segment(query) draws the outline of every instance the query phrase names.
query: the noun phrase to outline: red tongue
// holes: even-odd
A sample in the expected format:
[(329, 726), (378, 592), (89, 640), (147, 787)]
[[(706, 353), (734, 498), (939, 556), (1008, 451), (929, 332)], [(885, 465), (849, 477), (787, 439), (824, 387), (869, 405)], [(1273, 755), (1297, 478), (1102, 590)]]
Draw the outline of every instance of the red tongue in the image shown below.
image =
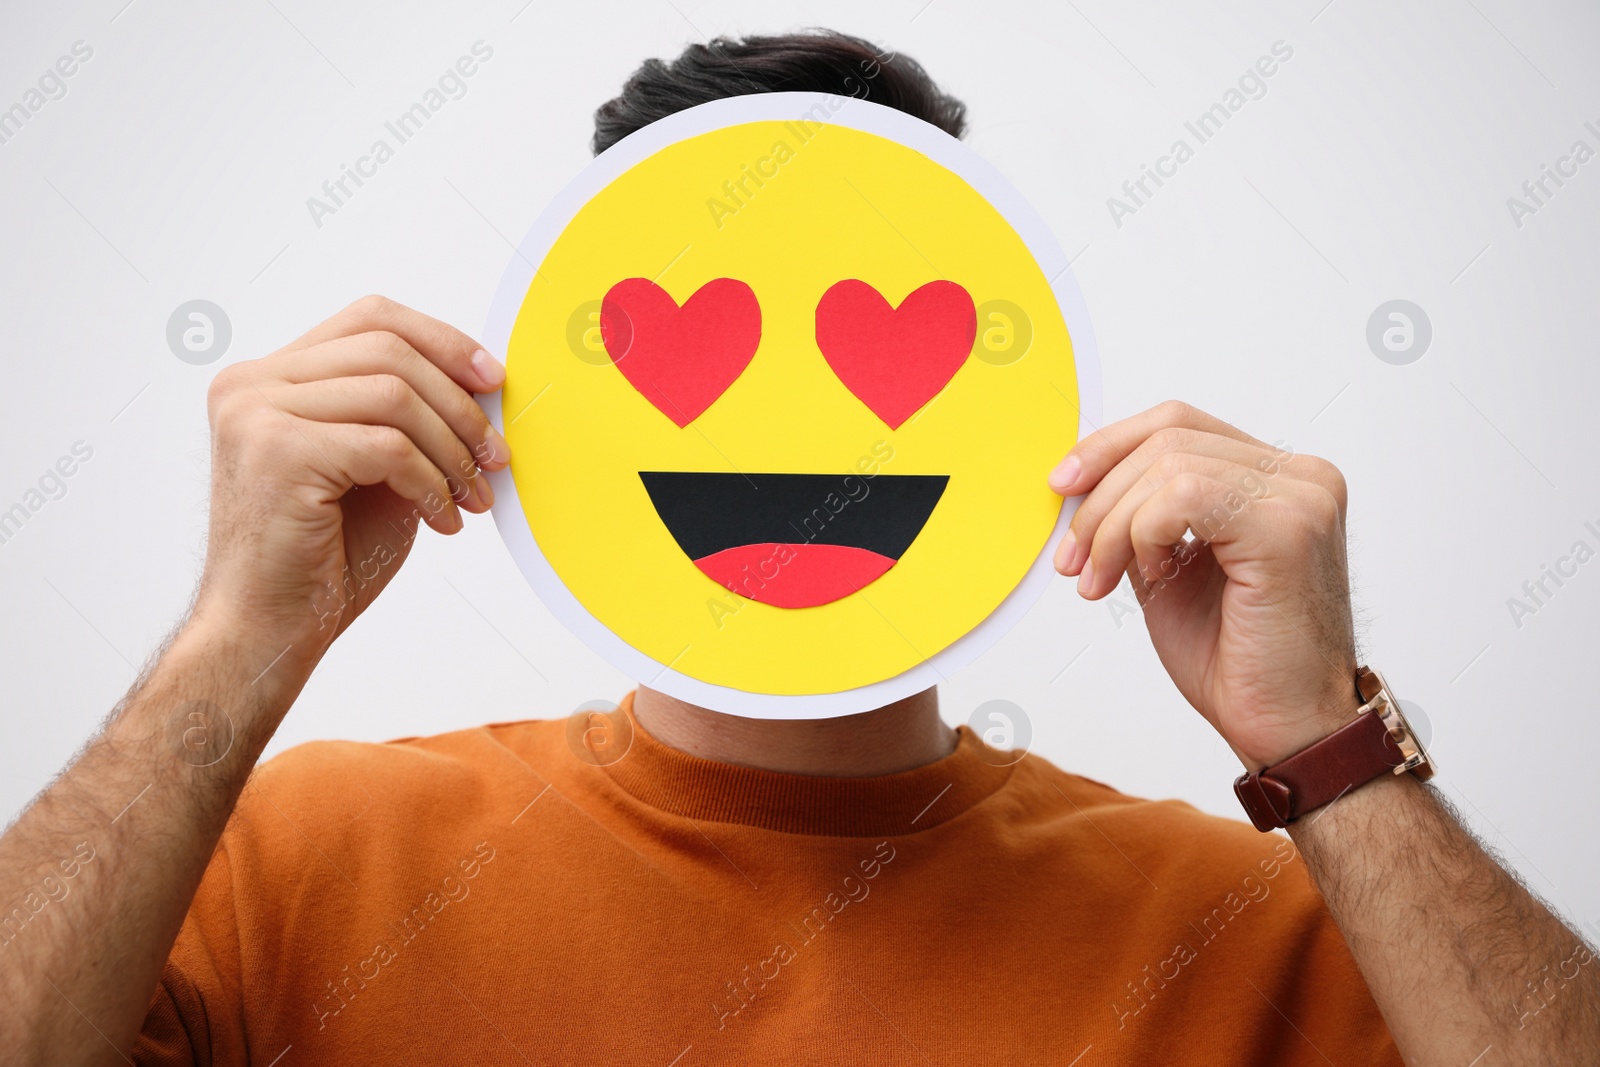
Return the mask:
[(695, 560), (696, 565), (708, 576), (742, 597), (785, 609), (816, 606), (843, 598), (882, 576), (897, 560), (865, 549), (836, 545), (759, 543), (729, 548)]

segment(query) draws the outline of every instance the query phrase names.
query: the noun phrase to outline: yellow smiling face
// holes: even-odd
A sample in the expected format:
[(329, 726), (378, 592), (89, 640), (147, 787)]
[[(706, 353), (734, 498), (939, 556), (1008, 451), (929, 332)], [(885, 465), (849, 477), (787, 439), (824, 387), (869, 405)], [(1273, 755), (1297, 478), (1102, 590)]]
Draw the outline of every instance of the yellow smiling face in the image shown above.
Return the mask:
[(586, 198), (570, 190), (524, 247), (539, 268), (520, 296), (505, 347), (508, 375), (497, 418), (512, 446), (514, 492), (495, 509), (503, 528), (524, 523), (533, 545), (507, 538), (558, 613), (592, 638), (596, 624), (633, 653), (622, 657), (640, 680), (697, 699), (717, 691), (797, 697), (869, 690), (881, 704), (887, 679), (926, 679), (930, 663), (991, 616), (1035, 567), (1063, 511), (1044, 475), (1076, 440), (1080, 399), (1073, 343), (1049, 277), (1016, 227), (967, 178), (905, 141), (918, 140), (957, 161), (967, 150), (930, 127), (869, 104), (835, 98), (809, 122), (779, 117), (727, 122), (728, 114), (800, 115), (796, 94), (775, 94), (676, 115), (678, 137), (657, 146), (632, 138), (601, 158), (603, 185)]

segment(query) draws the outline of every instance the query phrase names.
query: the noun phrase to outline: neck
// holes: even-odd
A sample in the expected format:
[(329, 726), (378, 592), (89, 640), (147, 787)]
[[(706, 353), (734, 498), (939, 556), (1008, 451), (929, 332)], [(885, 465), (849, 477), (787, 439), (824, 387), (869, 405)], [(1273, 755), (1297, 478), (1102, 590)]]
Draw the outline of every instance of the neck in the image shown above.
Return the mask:
[(940, 719), (936, 690), (931, 688), (890, 705), (856, 715), (814, 720), (758, 720), (729, 715), (687, 703), (641, 685), (634, 694), (633, 711), (640, 725), (654, 738), (673, 748), (704, 759), (784, 773), (826, 777), (871, 777), (914, 769), (951, 755), (957, 744), (957, 734)]

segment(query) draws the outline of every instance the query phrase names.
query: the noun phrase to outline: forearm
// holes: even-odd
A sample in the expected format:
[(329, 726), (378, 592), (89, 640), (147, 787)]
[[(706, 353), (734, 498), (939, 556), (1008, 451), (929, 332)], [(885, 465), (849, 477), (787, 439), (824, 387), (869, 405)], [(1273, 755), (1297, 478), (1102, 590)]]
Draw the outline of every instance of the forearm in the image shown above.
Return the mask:
[(232, 807), (262, 749), (303, 682), (303, 673), (282, 665), (267, 670), (273, 654), (227, 634), (236, 630), (192, 624), (179, 632), (157, 662), (63, 774), (0, 836), (0, 907), (0, 1044), (21, 1063), (121, 1063), (136, 1037), (163, 965)]
[(1434, 790), (1407, 775), (1375, 781), (1295, 823), (1290, 830), (1350, 947), (1404, 1057), (1412, 1064), (1592, 1064), (1600, 1061), (1600, 966), (1582, 940), (1486, 853)]

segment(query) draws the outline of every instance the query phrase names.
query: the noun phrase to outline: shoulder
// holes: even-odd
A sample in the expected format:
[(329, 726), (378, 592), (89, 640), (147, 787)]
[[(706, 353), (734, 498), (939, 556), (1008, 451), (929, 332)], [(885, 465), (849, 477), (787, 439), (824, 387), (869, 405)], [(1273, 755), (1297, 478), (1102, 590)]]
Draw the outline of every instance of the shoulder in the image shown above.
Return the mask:
[(1263, 834), (1242, 820), (1208, 814), (1178, 799), (1149, 799), (1127, 795), (1103, 783), (1061, 770), (1044, 759), (1029, 755), (1019, 765), (1012, 784), (1020, 800), (1035, 813), (1031, 821), (1041, 839), (1073, 848), (1078, 866), (1111, 883), (1136, 882), (1150, 892), (1139, 894), (1157, 907), (1177, 905), (1207, 913), (1213, 904), (1224, 907), (1263, 900), (1271, 894), (1293, 898), (1298, 906), (1271, 909), (1281, 914), (1292, 909), (1305, 917), (1324, 912), (1320, 898), (1305, 873), (1294, 842), (1280, 833)]
[(336, 740), (312, 741), (296, 745), (261, 763), (250, 780), (258, 786), (289, 787), (321, 786), (346, 775), (376, 781), (402, 791), (413, 788), (434, 789), (489, 775), (517, 760), (528, 748), (538, 746), (553, 729), (560, 731), (561, 720), (527, 720), (478, 726), (434, 735), (405, 737), (379, 742)]
[(1101, 783), (1066, 772), (1030, 756), (1018, 768), (1019, 790), (1035, 795), (1045, 816), (1039, 823), (1057, 853), (1055, 878), (1074, 882), (1074, 891), (1091, 898), (1088, 914), (1117, 914), (1126, 931), (1151, 941), (1144, 949), (1168, 970), (1199, 960), (1234, 980), (1249, 974), (1261, 993), (1292, 1015), (1325, 1019), (1341, 1015), (1392, 1057), (1386, 1032), (1348, 948), (1293, 840), (1280, 832), (1262, 833), (1245, 821), (1208, 814), (1179, 799), (1149, 800), (1124, 794)]
[(1119, 830), (1135, 838), (1161, 842), (1162, 848), (1214, 853), (1218, 850), (1252, 852), (1260, 843), (1284, 839), (1280, 835), (1263, 834), (1242, 819), (1209, 814), (1180, 799), (1153, 799), (1128, 794), (1095, 779), (1065, 771), (1043, 758), (1030, 753), (1020, 761), (1013, 777), (1013, 787), (1053, 815), (1090, 826)]
[(1207, 814), (1180, 800), (1150, 800), (1128, 795), (1030, 756), (1024, 759), (1013, 776), (1020, 818), (1032, 837), (1029, 856), (1047, 874), (1042, 883), (1058, 894), (1057, 913), (1087, 929), (1114, 924), (1115, 939), (1098, 950), (1115, 958), (1114, 973), (1132, 979), (1114, 993), (1110, 1009), (1119, 1029), (1148, 1026), (1145, 1016), (1172, 1019), (1186, 1009), (1193, 1019), (1226, 1020), (1246, 1042), (1256, 1042), (1261, 1062), (1298, 1062), (1298, 1046), (1346, 1051), (1348, 1061), (1399, 1063), (1390, 1035), (1349, 950), (1293, 840), (1280, 833), (1261, 833), (1245, 821)]
[(505, 808), (507, 820), (544, 785), (540, 770), (553, 743), (560, 744), (562, 724), (558, 719), (488, 725), (425, 737), (411, 737), (386, 742), (318, 741), (294, 746), (257, 767), (240, 798), (223, 840), (235, 857), (261, 851), (322, 853), (330, 862), (357, 849), (388, 848), (399, 842), (423, 848), (436, 838), (462, 836), (476, 823), (497, 821)]

